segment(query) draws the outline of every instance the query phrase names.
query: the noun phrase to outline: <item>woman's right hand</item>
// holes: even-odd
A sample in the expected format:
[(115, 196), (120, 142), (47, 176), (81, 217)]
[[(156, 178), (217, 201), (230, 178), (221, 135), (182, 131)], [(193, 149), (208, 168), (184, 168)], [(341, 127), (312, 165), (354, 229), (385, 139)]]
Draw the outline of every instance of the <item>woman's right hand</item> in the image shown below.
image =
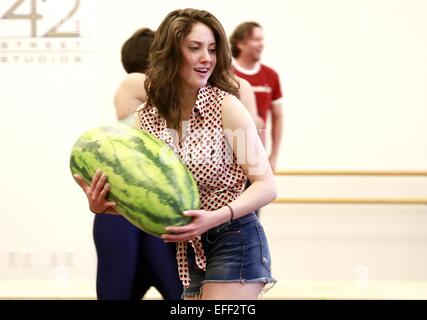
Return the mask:
[(74, 177), (76, 181), (86, 194), (89, 203), (89, 207), (92, 212), (97, 214), (104, 213), (111, 207), (115, 213), (114, 207), (116, 206), (116, 203), (108, 201), (106, 197), (110, 189), (110, 185), (106, 181), (106, 175), (102, 171), (98, 169), (93, 178), (90, 187), (79, 174), (75, 174)]

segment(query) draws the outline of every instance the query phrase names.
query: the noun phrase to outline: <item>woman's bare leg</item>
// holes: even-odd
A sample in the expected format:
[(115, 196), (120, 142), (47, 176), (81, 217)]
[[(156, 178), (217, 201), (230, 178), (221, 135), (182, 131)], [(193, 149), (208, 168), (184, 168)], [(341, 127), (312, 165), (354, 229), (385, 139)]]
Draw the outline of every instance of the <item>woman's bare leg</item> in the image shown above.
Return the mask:
[(261, 292), (264, 285), (263, 283), (205, 283), (203, 287), (201, 300), (256, 300)]

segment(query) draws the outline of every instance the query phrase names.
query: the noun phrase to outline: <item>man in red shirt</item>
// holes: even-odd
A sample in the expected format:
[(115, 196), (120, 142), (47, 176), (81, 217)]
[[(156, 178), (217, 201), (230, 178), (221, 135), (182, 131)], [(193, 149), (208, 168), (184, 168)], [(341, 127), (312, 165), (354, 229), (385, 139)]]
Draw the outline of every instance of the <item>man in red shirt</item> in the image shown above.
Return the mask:
[(272, 118), (271, 128), (272, 132), (271, 151), (269, 159), (273, 171), (275, 170), (279, 151), (283, 125), (283, 119), (281, 107), (282, 94), (279, 77), (276, 71), (260, 63), (262, 51), (264, 46), (263, 41), (263, 30), (259, 24), (255, 22), (244, 22), (237, 27), (230, 38), (232, 54), (234, 58), (233, 65), (233, 70), (235, 74), (246, 80), (251, 84), (256, 96), (258, 115), (263, 120), (263, 125), (260, 131), (260, 136), (264, 146), (266, 143), (266, 124), (268, 113), (271, 112)]

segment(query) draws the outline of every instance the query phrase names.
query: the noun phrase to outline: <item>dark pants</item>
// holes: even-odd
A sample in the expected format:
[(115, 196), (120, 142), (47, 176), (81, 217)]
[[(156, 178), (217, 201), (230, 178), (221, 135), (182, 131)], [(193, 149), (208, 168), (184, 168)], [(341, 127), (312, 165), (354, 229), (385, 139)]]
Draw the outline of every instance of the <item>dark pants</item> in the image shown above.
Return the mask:
[(96, 286), (98, 300), (140, 300), (151, 286), (155, 287), (166, 300), (180, 300), (183, 288), (179, 278), (177, 269), (175, 244), (166, 244), (160, 239), (146, 233), (137, 228), (121, 216), (102, 214), (94, 216), (93, 234), (98, 260)]

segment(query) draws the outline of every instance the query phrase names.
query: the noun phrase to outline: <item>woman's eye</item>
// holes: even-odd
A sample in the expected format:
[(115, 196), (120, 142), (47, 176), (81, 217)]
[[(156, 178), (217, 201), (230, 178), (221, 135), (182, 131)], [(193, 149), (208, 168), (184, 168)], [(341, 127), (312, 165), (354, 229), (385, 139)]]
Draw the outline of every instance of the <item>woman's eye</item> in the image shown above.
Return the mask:
[(190, 51), (196, 51), (200, 48), (197, 47), (190, 47)]
[(216, 48), (212, 48), (214, 49), (209, 49), (210, 54), (211, 53), (215, 53), (216, 52)]

